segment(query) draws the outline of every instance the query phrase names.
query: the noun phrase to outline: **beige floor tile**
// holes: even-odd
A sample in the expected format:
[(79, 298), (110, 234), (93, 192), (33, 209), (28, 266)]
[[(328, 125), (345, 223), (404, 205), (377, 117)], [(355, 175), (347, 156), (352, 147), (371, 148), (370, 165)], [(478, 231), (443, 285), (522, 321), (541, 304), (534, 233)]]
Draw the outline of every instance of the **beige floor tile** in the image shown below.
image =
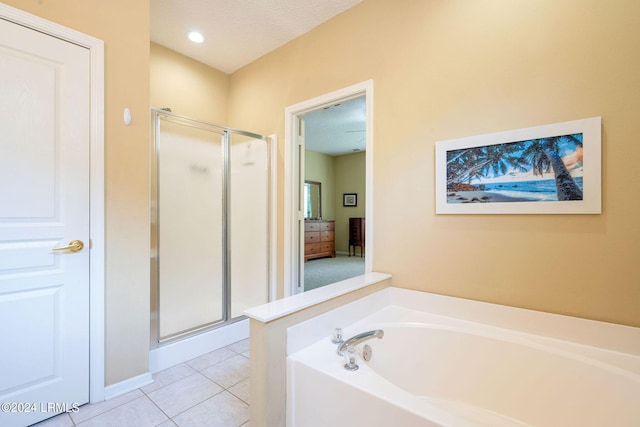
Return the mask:
[(227, 389), (228, 391), (246, 403), (250, 405), (250, 378), (248, 378)]
[(148, 394), (148, 397), (171, 418), (180, 413), (209, 398), (222, 391), (221, 387), (215, 383), (199, 373), (197, 373)]
[(242, 340), (223, 348), (154, 374), (154, 382), (137, 390), (97, 404), (81, 406), (79, 413), (62, 414), (34, 425), (36, 427), (187, 427), (250, 427), (249, 414), (250, 385), (249, 372), (249, 340)]
[(78, 424), (78, 427), (155, 427), (167, 420), (167, 416), (145, 396), (132, 401)]
[(226, 389), (248, 378), (249, 378), (250, 372), (249, 360), (243, 356), (237, 355), (217, 364), (209, 367), (200, 372), (221, 386)]
[(63, 413), (48, 419), (40, 422), (33, 425), (33, 427), (73, 427), (74, 425), (73, 421), (68, 413)]
[(222, 348), (208, 353), (187, 362), (186, 362), (189, 366), (198, 371), (200, 371), (212, 365), (219, 363), (227, 358), (235, 356), (237, 353), (227, 348)]
[(144, 394), (138, 389), (133, 391), (111, 399), (95, 404), (89, 404), (81, 406), (79, 412), (70, 414), (71, 417), (76, 424), (103, 413), (129, 402), (144, 396)]
[(197, 371), (190, 366), (184, 363), (177, 365), (159, 372), (153, 375), (154, 382), (141, 388), (144, 393), (148, 394), (165, 386), (171, 384), (196, 373)]
[(229, 346), (226, 347), (240, 354), (249, 351), (250, 342), (249, 339), (245, 339), (229, 345)]
[(175, 417), (174, 420), (179, 427), (238, 427), (246, 423), (249, 419), (249, 407), (243, 402), (227, 392), (223, 392)]

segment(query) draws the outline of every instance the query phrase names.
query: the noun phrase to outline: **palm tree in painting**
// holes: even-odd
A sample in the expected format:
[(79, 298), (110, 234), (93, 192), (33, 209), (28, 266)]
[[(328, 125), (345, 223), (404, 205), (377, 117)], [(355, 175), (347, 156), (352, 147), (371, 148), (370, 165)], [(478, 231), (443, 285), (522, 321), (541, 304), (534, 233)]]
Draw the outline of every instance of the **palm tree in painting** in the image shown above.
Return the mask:
[(456, 184), (464, 182), (470, 183), (475, 178), (480, 178), (484, 176), (490, 171), (495, 175), (501, 175), (506, 173), (511, 170), (516, 169), (521, 171), (525, 171), (525, 161), (519, 154), (523, 148), (521, 141), (515, 143), (499, 144), (473, 148), (453, 151), (448, 153), (447, 170), (447, 183), (448, 187), (452, 187)]
[(447, 186), (463, 183), (470, 183), (473, 178), (480, 177), (482, 176), (482, 168), (480, 159), (482, 156), (482, 148), (472, 148), (447, 152)]
[(569, 135), (538, 139), (534, 140), (530, 143), (522, 154), (522, 158), (530, 162), (533, 167), (534, 175), (541, 175), (553, 171), (556, 184), (557, 194), (558, 201), (577, 200), (583, 200), (583, 195), (582, 191), (571, 176), (560, 155), (559, 143), (563, 137), (574, 143), (578, 146), (582, 146), (582, 142), (578, 135)]
[(483, 146), (447, 152), (447, 189), (454, 189), (458, 183), (470, 183), (475, 178), (482, 178), (489, 172), (494, 176), (500, 176), (515, 170), (523, 172), (532, 166), (534, 175), (542, 175), (553, 171), (557, 190), (557, 199), (561, 201), (583, 199), (582, 191), (571, 176), (560, 155), (560, 143), (566, 141), (573, 142), (577, 147), (582, 147), (582, 134), (573, 134), (518, 142)]

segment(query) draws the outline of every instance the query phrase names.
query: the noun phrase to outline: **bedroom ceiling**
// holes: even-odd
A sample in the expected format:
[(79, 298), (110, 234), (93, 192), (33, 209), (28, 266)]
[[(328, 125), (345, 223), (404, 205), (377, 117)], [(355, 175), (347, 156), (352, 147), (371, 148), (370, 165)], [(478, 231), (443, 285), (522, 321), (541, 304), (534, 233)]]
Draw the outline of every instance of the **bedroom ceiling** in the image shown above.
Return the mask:
[[(359, 0), (151, 0), (151, 40), (156, 43), (224, 72), (230, 74), (363, 1)], [(365, 150), (365, 107), (363, 98), (306, 114), (306, 149), (336, 156)], [(193, 30), (201, 32), (205, 40), (200, 44), (192, 43), (186, 35)]]
[(308, 113), (303, 116), (305, 123), (305, 149), (334, 156), (364, 152), (366, 147), (366, 111), (365, 98), (364, 96)]

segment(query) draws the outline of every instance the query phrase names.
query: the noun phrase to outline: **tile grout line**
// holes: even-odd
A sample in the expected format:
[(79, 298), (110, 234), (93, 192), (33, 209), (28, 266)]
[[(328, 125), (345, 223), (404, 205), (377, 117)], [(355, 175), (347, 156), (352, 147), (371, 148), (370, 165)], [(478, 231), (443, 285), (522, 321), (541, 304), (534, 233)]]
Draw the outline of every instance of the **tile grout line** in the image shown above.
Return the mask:
[[(86, 419), (76, 423), (72, 416), (69, 413), (69, 418), (70, 418), (74, 427), (77, 427), (81, 425), (81, 424), (93, 419), (103, 414), (105, 414), (123, 406), (126, 404), (136, 400), (146, 395), (138, 388), (136, 390), (140, 390), (143, 395), (143, 396), (138, 397), (128, 401), (121, 403), (121, 404), (109, 409), (102, 412), (96, 414)], [(106, 402), (107, 400), (103, 401), (98, 403)], [(92, 405), (88, 403), (87, 406), (88, 406)], [(133, 389), (130, 393), (134, 391)]]
[[(184, 362), (186, 364), (196, 371), (196, 374), (199, 374), (222, 389), (219, 392), (212, 395), (197, 403), (172, 417), (165, 413), (147, 393), (140, 389), (139, 389), (148, 400), (155, 406), (173, 423), (177, 425), (174, 420), (174, 418), (190, 410), (208, 400), (226, 391), (228, 393), (250, 407), (250, 405), (242, 399), (234, 394), (228, 389), (245, 380), (242, 380), (226, 388), (212, 379), (203, 374), (202, 371), (211, 367), (219, 364), (233, 357), (240, 356), (248, 360), (249, 358), (227, 346), (220, 349), (226, 348), (235, 353), (235, 356), (231, 356), (210, 365), (205, 366), (201, 369), (197, 369), (187, 363), (190, 361)], [(171, 383), (163, 385), (163, 386), (151, 392), (152, 393), (180, 381), (180, 379)], [(166, 419), (163, 423), (167, 421)]]
[[(139, 399), (147, 397), (145, 393), (140, 390), (143, 395), (123, 403), (103, 412), (101, 412), (95, 415), (77, 423), (75, 422), (71, 416), (70, 417), (74, 427), (82, 427), (82, 424), (94, 419), (100, 416), (111, 412), (125, 405), (135, 401)], [(153, 403), (150, 398), (149, 400)]]
[(147, 393), (140, 389), (140, 390), (147, 399), (163, 414), (168, 418), (164, 421), (156, 425), (156, 427), (164, 423), (168, 420), (173, 421), (171, 422), (175, 425), (177, 424), (174, 422), (172, 417), (171, 417), (157, 405), (155, 401), (149, 397)]

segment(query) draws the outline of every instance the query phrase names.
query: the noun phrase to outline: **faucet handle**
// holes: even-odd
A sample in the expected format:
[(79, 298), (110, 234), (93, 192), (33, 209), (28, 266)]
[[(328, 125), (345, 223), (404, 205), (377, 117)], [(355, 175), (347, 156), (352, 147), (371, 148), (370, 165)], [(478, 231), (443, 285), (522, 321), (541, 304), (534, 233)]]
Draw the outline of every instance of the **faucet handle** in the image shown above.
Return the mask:
[(344, 352), (345, 361), (344, 368), (349, 371), (355, 371), (359, 369), (359, 367), (357, 363), (356, 362), (356, 353), (357, 355), (355, 348), (350, 346), (346, 349), (348, 350)]
[(335, 330), (332, 341), (333, 344), (341, 344), (344, 342), (343, 337), (343, 335), (342, 328), (335, 328)]

